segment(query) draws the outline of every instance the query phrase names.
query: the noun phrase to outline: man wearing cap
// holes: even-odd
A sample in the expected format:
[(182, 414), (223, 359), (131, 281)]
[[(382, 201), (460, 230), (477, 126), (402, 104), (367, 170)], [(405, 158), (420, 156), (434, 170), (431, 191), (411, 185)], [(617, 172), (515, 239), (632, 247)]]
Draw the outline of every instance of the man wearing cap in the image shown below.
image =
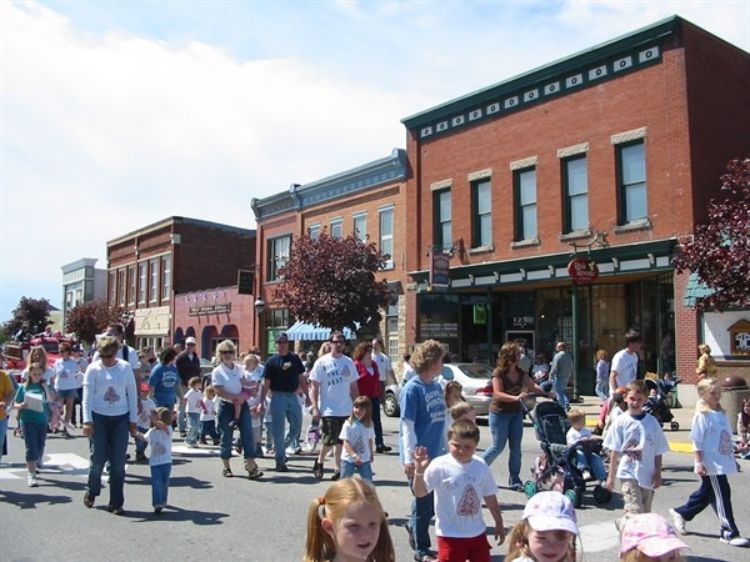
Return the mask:
[(178, 415), (178, 426), (181, 436), (186, 436), (186, 424), (185, 403), (184, 396), (188, 389), (188, 381), (193, 377), (201, 377), (200, 359), (195, 352), (196, 346), (196, 339), (192, 336), (185, 339), (185, 350), (178, 353), (176, 361), (176, 367), (180, 380), (180, 384), (178, 388), (179, 406)]
[(553, 358), (549, 374), (556, 397), (556, 401), (567, 411), (569, 408), (569, 401), (565, 391), (573, 372), (573, 367), (572, 360), (566, 349), (566, 343), (562, 341), (556, 343), (555, 348), (556, 352)]
[[(286, 333), (279, 333), (276, 338), (277, 353), (268, 358), (265, 364), (264, 379), (264, 384), (260, 399), (259, 410), (265, 403), (265, 398), (270, 391), (270, 410), (272, 417), (272, 433), (275, 453), (276, 471), (281, 472), (288, 471), (287, 465), (285, 435), (285, 420), (289, 422), (289, 437), (298, 440), (301, 429), (302, 417), (297, 395), (300, 385), (305, 383), (303, 379), (305, 371), (303, 364), (297, 355), (289, 351), (289, 341)], [(298, 443), (291, 443), (295, 448)]]

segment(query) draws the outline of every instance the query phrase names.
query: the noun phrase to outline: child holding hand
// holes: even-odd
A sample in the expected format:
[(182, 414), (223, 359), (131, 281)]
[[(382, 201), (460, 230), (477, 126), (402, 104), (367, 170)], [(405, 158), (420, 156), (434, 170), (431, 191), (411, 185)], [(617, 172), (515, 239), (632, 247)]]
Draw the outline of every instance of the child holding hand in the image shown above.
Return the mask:
[(352, 414), (343, 424), (339, 437), (343, 441), (341, 478), (351, 477), (354, 473), (358, 473), (362, 478), (372, 481), (373, 477), (371, 464), (374, 458), (374, 447), (375, 433), (372, 418), (372, 404), (369, 398), (365, 396), (359, 396), (354, 400)]
[(201, 426), (200, 443), (206, 445), (207, 443), (207, 437), (211, 437), (214, 445), (219, 445), (219, 435), (216, 426), (216, 392), (212, 386), (208, 385), (204, 390), (201, 404), (200, 421)]
[[(138, 413), (136, 423), (138, 431), (144, 433), (149, 430), (151, 423), (151, 418), (156, 408), (154, 401), (150, 397), (150, 385), (146, 382), (140, 382), (139, 387), (142, 408)], [(145, 454), (147, 443), (145, 440), (136, 439), (135, 443), (136, 447), (136, 462), (142, 462), (148, 460)]]
[(475, 455), (477, 445), (479, 441), (479, 428), (469, 420), (458, 420), (451, 425), (448, 436), (449, 453), (436, 458), (431, 462), (425, 447), (416, 447), (414, 454), (415, 468), (413, 484), (415, 497), (424, 497), (434, 491), (438, 561), (445, 562), (456, 560), (470, 560), (474, 562), (489, 562), (491, 548), (486, 537), (486, 527), (482, 513), (482, 497), (495, 522), (495, 538), (499, 546), (504, 542), (505, 536), (502, 515), (495, 493), (497, 486), (489, 468), (483, 460)]
[(155, 514), (160, 514), (167, 504), (169, 487), (169, 482), (172, 464), (172, 411), (165, 407), (160, 407), (155, 410), (151, 429), (145, 434), (138, 432), (136, 438), (147, 442), (151, 450), (151, 455), (149, 461), (151, 475), (152, 495), (152, 502)]

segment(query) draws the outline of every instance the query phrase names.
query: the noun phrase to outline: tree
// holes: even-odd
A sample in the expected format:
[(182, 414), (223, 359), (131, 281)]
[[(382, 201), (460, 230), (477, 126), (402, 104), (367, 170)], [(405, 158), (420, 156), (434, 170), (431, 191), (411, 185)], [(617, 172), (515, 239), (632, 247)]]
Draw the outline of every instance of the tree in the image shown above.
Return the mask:
[(25, 327), (30, 333), (34, 334), (43, 331), (47, 324), (49, 315), (51, 308), (50, 302), (46, 299), (38, 299), (22, 297), (12, 314), (12, 318), (5, 323), (4, 328), (7, 334), (11, 336), (17, 333), (21, 327)]
[(67, 317), (66, 332), (71, 333), (75, 333), (78, 339), (90, 344), (94, 342), (96, 334), (102, 333), (109, 323), (121, 321), (122, 311), (119, 307), (109, 306), (105, 300), (96, 300), (85, 303), (82, 303), (69, 310)]
[(696, 226), (693, 240), (683, 245), (680, 253), (675, 256), (674, 265), (678, 272), (687, 271), (695, 272), (701, 282), (712, 290), (710, 295), (696, 299), (696, 309), (701, 310), (710, 309), (720, 311), (730, 308), (750, 308), (750, 158), (731, 160), (727, 166), (727, 172), (720, 177), (722, 197), (709, 201), (707, 222)]
[(362, 241), (352, 234), (344, 238), (331, 237), (325, 231), (316, 238), (305, 235), (294, 241), (290, 257), (284, 267), (278, 271), (284, 278), (275, 295), (288, 307), (291, 316), (299, 320), (337, 330), (348, 327), (356, 331), (357, 325), (374, 324), (381, 320), (380, 308), (390, 304), (391, 298), (386, 280), (376, 281), (376, 273), (384, 267), (387, 260), (374, 243)]

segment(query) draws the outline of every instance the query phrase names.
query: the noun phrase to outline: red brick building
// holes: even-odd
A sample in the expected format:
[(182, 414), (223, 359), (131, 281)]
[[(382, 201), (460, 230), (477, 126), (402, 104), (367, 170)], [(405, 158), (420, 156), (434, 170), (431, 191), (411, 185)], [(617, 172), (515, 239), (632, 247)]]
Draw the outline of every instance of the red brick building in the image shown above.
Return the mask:
[[(275, 294), (280, 278), (277, 272), (284, 264), (289, 256), (293, 239), (309, 232), (314, 235), (324, 229), (331, 235), (344, 236), (356, 231), (362, 237), (369, 236), (383, 252), (391, 256), (388, 267), (382, 271), (382, 278), (389, 282), (398, 302), (386, 310), (381, 330), (389, 352), (393, 357), (403, 352), (407, 335), (405, 284), (407, 280), (406, 260), (407, 220), (405, 201), (405, 181), (408, 168), (404, 150), (394, 150), (389, 156), (323, 179), (302, 185), (293, 184), (289, 190), (263, 199), (253, 199), (252, 204), (257, 223), (256, 254), (258, 258), (257, 294), (265, 306), (255, 339), (263, 350), (274, 351), (274, 334), (294, 327), (295, 319), (291, 318)], [(304, 326), (296, 326), (292, 337), (300, 341), (317, 336), (304, 334)]]
[[(239, 271), (254, 269), (255, 231), (199, 220), (181, 217), (170, 217), (107, 242), (108, 282), (108, 302), (120, 306), (127, 311), (132, 321), (131, 327), (136, 347), (148, 345), (160, 348), (180, 340), (174, 326), (176, 294), (204, 291), (207, 287), (225, 287), (236, 285)], [(180, 327), (183, 335), (191, 324), (186, 324)], [(252, 331), (252, 325), (243, 328)], [(224, 326), (218, 326), (219, 334)]]
[[(574, 351), (584, 390), (592, 390), (593, 352), (603, 348), (611, 354), (623, 347), (623, 334), (632, 327), (644, 335), (643, 367), (650, 371), (675, 371), (689, 379), (695, 367), (696, 346), (701, 338), (697, 313), (681, 304), (688, 277), (676, 275), (670, 262), (677, 245), (705, 215), (705, 203), (718, 192), (718, 179), (729, 159), (748, 155), (750, 55), (676, 16), (609, 42), (404, 119), (411, 171), (406, 188), (408, 221), (406, 264), (416, 286), (414, 305), (408, 309), (408, 324), (416, 327), (415, 339), (437, 337), (465, 360), (490, 360), (503, 340), (521, 338), (550, 357), (555, 340), (566, 340)], [(429, 254), (435, 247), (452, 250), (448, 286), (443, 292), (430, 285)], [(567, 267), (576, 249), (597, 265), (600, 275), (595, 282), (583, 285), (572, 283)]]

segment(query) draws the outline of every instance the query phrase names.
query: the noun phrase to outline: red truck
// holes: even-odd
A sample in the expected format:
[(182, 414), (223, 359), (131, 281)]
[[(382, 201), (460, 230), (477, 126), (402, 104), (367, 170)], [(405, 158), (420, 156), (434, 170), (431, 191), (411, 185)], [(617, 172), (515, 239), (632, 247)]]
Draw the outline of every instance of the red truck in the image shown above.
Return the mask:
[(52, 367), (57, 359), (61, 356), (59, 350), (59, 344), (66, 341), (72, 345), (76, 344), (74, 340), (60, 336), (50, 336), (38, 335), (33, 337), (27, 342), (12, 342), (6, 343), (4, 352), (6, 360), (6, 369), (9, 374), (19, 384), (22, 380), (22, 375), (23, 371), (26, 367), (26, 359), (31, 348), (40, 345), (44, 347), (47, 353), (48, 361), (48, 367)]

